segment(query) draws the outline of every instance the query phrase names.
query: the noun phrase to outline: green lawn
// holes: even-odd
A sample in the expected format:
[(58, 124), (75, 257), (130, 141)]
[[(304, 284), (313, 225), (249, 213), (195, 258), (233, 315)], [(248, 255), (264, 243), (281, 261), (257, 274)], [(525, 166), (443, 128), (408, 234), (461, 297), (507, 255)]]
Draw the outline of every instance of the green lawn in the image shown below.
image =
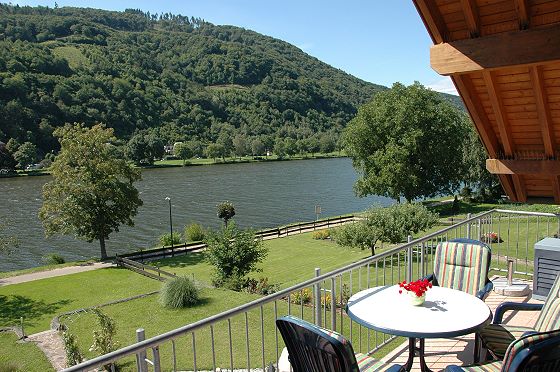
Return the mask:
[(34, 343), (21, 342), (17, 342), (17, 337), (14, 333), (8, 332), (0, 332), (0, 371), (4, 372), (18, 372), (41, 371), (41, 372), (54, 371), (54, 369), (41, 350)]
[(19, 324), (20, 317), (24, 317), (25, 331), (29, 334), (49, 329), (51, 320), (55, 316), (64, 312), (105, 303), (112, 301), (160, 289), (160, 282), (145, 277), (128, 270), (122, 269), (110, 268), (45, 279), (8, 286), (0, 287), (0, 326)]
[[(297, 160), (308, 159), (325, 158), (346, 156), (342, 153), (336, 152), (330, 153), (320, 153), (301, 155), (296, 155), (280, 159), (275, 155), (265, 156), (261, 156), (255, 159), (253, 156), (231, 157), (225, 157), (225, 163), (254, 162), (271, 161), (284, 160), (282, 161), (291, 160)], [(214, 159), (202, 158), (194, 159), (189, 159), (186, 165), (200, 165), (219, 164), (223, 164), (224, 160), (221, 158)], [(183, 160), (163, 160), (161, 161), (156, 161), (154, 165), (157, 166), (183, 166)]]

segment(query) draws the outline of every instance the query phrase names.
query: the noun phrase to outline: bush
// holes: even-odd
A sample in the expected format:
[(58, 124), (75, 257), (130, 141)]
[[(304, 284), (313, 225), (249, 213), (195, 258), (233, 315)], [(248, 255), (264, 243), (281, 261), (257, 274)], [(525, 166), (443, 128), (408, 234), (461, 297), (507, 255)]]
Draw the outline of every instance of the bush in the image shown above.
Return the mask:
[(321, 230), (318, 230), (313, 232), (312, 237), (313, 239), (318, 240), (323, 240), (330, 239), (331, 235), (330, 229), (325, 229)]
[[(170, 233), (168, 233), (160, 236), (159, 240), (161, 245), (166, 246), (171, 246), (172, 242), (170, 237)], [(181, 243), (181, 235), (178, 233), (173, 232), (173, 245), (177, 245)]]
[[(93, 312), (97, 317), (97, 321), (99, 328), (93, 331), (93, 343), (89, 351), (97, 351), (101, 356), (116, 350), (118, 347), (118, 343), (115, 339), (117, 328), (114, 320), (99, 309), (94, 309)], [(111, 371), (117, 367), (113, 364), (109, 364), (102, 367), (107, 371)]]
[(80, 363), (84, 360), (84, 356), (80, 350), (77, 343), (76, 337), (72, 334), (65, 330), (62, 334), (62, 338), (66, 356), (68, 366), (73, 366)]
[(205, 231), (201, 224), (195, 222), (185, 226), (184, 233), (185, 242), (189, 242), (200, 241), (204, 240), (206, 232)]
[(175, 309), (189, 307), (198, 303), (200, 299), (198, 289), (192, 280), (185, 276), (172, 279), (164, 283), (160, 296), (160, 301), (165, 307)]
[(44, 256), (43, 255), (43, 260), (46, 264), (50, 265), (54, 265), (61, 264), (65, 263), (65, 259), (62, 256), (55, 253), (51, 253)]
[(225, 201), (217, 205), (217, 217), (224, 220), (224, 224), (227, 226), (229, 220), (234, 217), (236, 213), (235, 210), (234, 204), (228, 201)]
[(223, 227), (219, 232), (209, 232), (205, 238), (205, 242), (208, 246), (205, 252), (207, 262), (214, 266), (214, 276), (213, 281), (216, 286), (226, 286), (227, 288), (239, 290), (243, 288), (246, 284), (246, 275), (254, 271), (259, 271), (257, 265), (264, 260), (268, 253), (267, 249), (262, 243), (262, 239), (257, 239), (253, 230), (239, 230), (233, 223)]
[(291, 294), (290, 299), (292, 303), (299, 304), (303, 303), (304, 305), (310, 303), (312, 298), (312, 293), (311, 289), (307, 288), (306, 288), (302, 290)]
[(269, 283), (268, 279), (269, 278), (265, 277), (258, 280), (254, 279), (247, 279), (247, 283), (245, 288), (247, 292), (262, 295), (268, 295), (276, 292), (279, 288), (278, 284), (273, 284)]

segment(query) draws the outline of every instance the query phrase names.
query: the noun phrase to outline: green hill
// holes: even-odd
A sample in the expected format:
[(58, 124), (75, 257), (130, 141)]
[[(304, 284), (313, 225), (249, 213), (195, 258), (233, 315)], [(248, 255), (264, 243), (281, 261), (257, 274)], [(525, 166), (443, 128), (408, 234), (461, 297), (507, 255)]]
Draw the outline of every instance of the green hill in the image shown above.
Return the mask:
[(258, 137), (269, 143), (276, 137), (307, 138), (323, 133), (336, 138), (339, 132), (355, 114), (359, 105), (369, 100), (375, 92), (385, 87), (363, 81), (328, 65), (285, 42), (237, 27), (214, 25), (199, 19), (169, 14), (150, 14), (135, 10), (120, 12), (75, 8), (24, 7), (0, 4), (0, 142), (15, 137), (19, 142), (32, 141), (43, 154), (56, 148), (57, 143), (52, 136), (53, 129), (68, 122), (83, 122), (89, 125), (100, 122), (114, 128), (118, 137), (126, 140), (139, 131), (152, 132), (167, 143), (183, 140), (196, 139), (206, 143), (215, 141), (222, 133), (243, 135), (250, 139)]

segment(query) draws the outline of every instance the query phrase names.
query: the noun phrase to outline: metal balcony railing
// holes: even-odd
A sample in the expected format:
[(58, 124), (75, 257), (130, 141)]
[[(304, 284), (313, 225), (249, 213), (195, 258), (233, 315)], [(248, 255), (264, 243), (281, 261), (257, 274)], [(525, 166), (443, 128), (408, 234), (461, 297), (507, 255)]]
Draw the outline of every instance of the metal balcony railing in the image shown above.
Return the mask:
[(533, 245), (544, 237), (557, 233), (560, 226), (559, 214), (539, 213), (496, 209), (484, 212), (417, 239), (410, 237), (408, 242), (323, 275), (318, 268), (315, 277), (267, 296), (162, 334), (144, 340), (143, 330), (137, 331), (139, 342), (69, 368), (64, 371), (86, 371), (115, 362), (127, 365), (130, 370), (145, 371), (196, 371), (207, 370), (260, 369), (265, 370), (271, 365), (276, 365), (284, 346), (275, 326), (275, 320), (284, 315), (291, 314), (339, 332), (349, 338), (356, 352), (383, 354), (392, 349), (391, 341), (396, 337), (367, 329), (349, 319), (343, 309), (346, 301), (354, 293), (372, 286), (394, 284), (403, 280), (410, 280), (430, 273), (433, 267), (435, 247), (440, 242), (455, 238), (464, 237), (486, 240), (492, 249), (492, 271), (506, 271), (508, 258), (514, 260), (515, 274), (523, 276), (532, 276)]

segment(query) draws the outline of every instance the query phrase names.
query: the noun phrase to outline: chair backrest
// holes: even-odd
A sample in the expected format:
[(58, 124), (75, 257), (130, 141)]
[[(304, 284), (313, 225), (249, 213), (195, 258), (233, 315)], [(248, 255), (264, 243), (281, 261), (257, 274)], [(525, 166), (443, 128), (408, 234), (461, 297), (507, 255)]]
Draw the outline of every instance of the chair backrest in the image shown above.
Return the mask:
[(489, 246), (482, 242), (476, 240), (466, 239), (456, 239), (450, 241), (439, 243), (436, 248), (434, 259), (434, 276), (435, 284), (444, 287), (460, 290), (475, 295), (488, 281), (488, 273), (491, 260), (491, 251)]
[(290, 361), (294, 372), (359, 372), (358, 364), (355, 357), (353, 349), (349, 341), (345, 339), (342, 335), (332, 331), (318, 327), (301, 319), (290, 316), (287, 316), (277, 319), (276, 324), (280, 332), (288, 350)]
[(560, 329), (554, 331), (537, 333), (522, 337), (512, 342), (509, 346), (505, 354), (501, 371), (504, 372), (551, 372), (560, 370)]
[(548, 295), (543, 308), (540, 313), (536, 323), (535, 328), (537, 331), (542, 332), (549, 331), (560, 328), (560, 275), (558, 275)]

